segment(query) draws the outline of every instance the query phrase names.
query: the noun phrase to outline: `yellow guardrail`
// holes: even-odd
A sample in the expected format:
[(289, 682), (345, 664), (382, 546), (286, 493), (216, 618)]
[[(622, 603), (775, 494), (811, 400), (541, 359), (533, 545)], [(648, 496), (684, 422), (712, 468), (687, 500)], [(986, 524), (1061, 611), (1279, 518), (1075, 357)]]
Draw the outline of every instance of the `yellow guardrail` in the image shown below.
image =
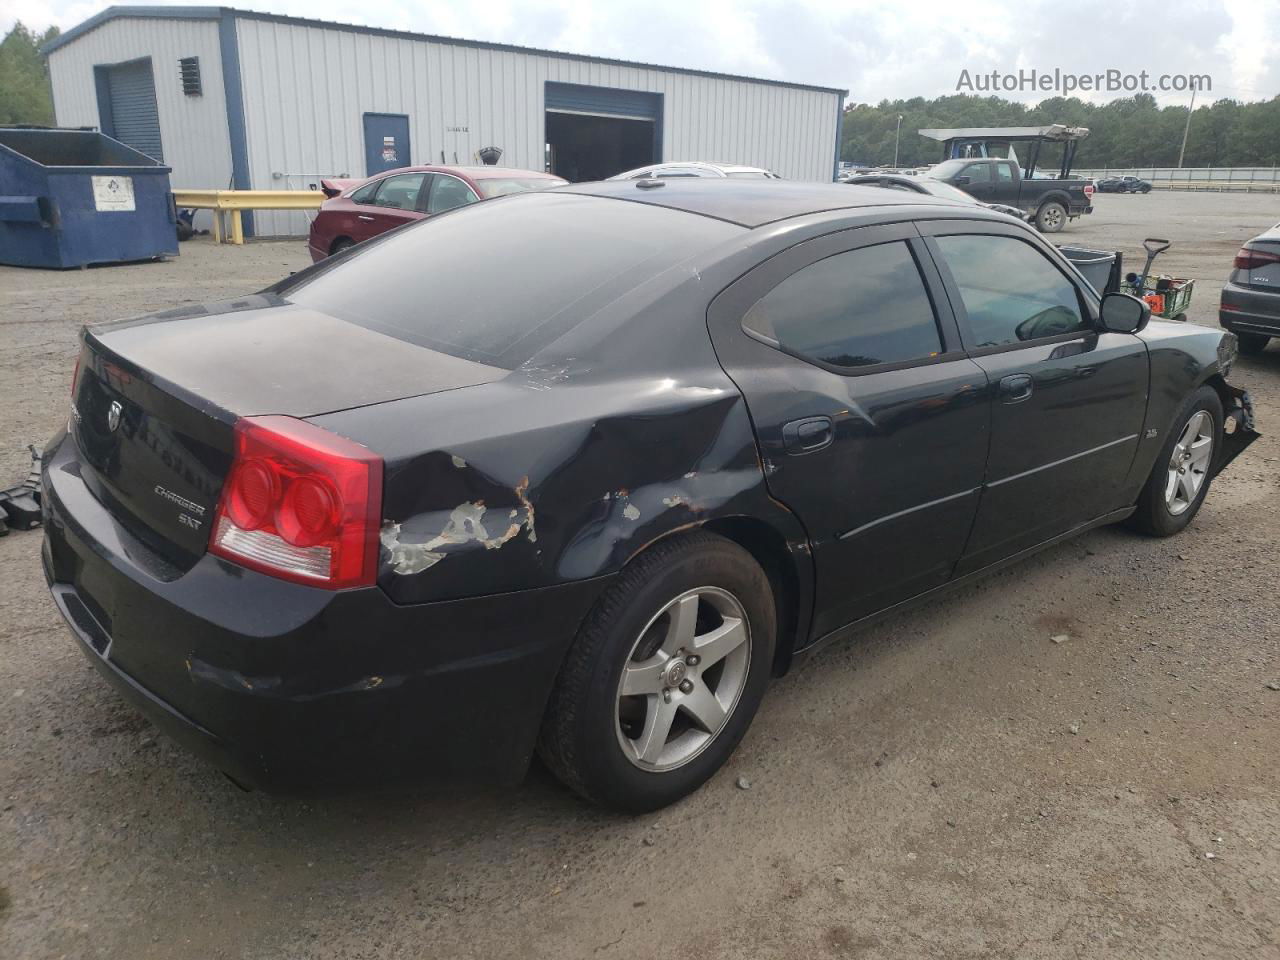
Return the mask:
[[(174, 202), (177, 208), (204, 209), (213, 211), (213, 224), (212, 233), (215, 243), (243, 244), (244, 240), (241, 212), (245, 210), (301, 210), (318, 209), (326, 198), (322, 192), (310, 190), (246, 190), (178, 189), (173, 191)], [(223, 214), (230, 216), (230, 234), (224, 229)]]

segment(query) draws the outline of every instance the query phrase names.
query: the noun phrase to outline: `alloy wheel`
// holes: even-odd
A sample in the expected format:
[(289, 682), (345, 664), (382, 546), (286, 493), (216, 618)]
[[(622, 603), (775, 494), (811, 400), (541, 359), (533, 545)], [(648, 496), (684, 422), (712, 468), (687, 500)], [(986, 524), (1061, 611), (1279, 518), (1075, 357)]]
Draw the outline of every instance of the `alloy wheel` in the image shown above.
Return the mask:
[(1177, 516), (1189, 509), (1206, 481), (1212, 460), (1214, 420), (1206, 410), (1200, 410), (1193, 414), (1184, 427), (1174, 447), (1169, 465), (1165, 491), (1165, 501), (1170, 514)]
[(709, 586), (689, 590), (669, 602), (649, 622), (637, 638), (622, 671), (617, 691), (616, 732), (624, 754), (633, 765), (650, 772), (663, 772), (683, 766), (704, 750), (724, 729), (746, 685), (750, 662), (751, 641), (749, 621), (742, 605), (729, 591)]

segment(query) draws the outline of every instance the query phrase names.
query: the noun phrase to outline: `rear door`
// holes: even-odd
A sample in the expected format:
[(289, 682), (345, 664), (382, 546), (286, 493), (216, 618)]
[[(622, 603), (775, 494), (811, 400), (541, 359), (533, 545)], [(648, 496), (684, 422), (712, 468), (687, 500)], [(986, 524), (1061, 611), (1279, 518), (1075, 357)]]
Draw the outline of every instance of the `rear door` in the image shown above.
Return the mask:
[(361, 202), (358, 198), (361, 191), (351, 197), (360, 207), (355, 216), (356, 223), (354, 239), (363, 240), (419, 219), (425, 215), (419, 210), (425, 190), (429, 190), (432, 175), (420, 172), (391, 175), (378, 181), (376, 189)]
[(801, 517), (813, 546), (818, 588), (813, 631), (818, 636), (948, 580), (962, 550), (974, 517), (986, 462), (989, 409), (984, 372), (964, 355), (938, 276), (913, 225), (909, 223), (845, 230), (799, 244), (759, 265), (721, 293), (711, 305), (709, 319), (717, 355), (745, 396), (757, 435), (770, 492)]
[(1137, 336), (1100, 331), (1096, 324), (1097, 298), (1046, 248), (1020, 228), (969, 221), (939, 221), (921, 225), (949, 293), (966, 349), (991, 381), (991, 447), (985, 487), (969, 544), (956, 574), (978, 569), (1119, 508), (1123, 484), (1136, 453), (1146, 413), (1149, 368), (1145, 345)]
[(1019, 197), (1019, 186), (1018, 175), (1011, 161), (1000, 161), (992, 165), (994, 176), (990, 197), (986, 202), (1001, 203), (1012, 206), (1017, 206)]

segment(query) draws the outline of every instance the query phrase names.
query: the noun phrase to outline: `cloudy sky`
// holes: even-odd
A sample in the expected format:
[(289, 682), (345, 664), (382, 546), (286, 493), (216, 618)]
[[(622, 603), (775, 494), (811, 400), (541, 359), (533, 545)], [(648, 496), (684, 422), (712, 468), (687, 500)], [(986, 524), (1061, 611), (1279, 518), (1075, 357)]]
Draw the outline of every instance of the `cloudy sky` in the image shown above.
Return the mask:
[[(376, 4), (351, 0), (231, 0), (234, 6), (308, 17), (846, 88), (855, 103), (914, 96), (931, 97), (955, 92), (962, 68), (973, 74), (1026, 69), (1092, 74), (1110, 69), (1160, 74), (1209, 74), (1214, 87), (1209, 98), (1264, 99), (1280, 94), (1280, 0), (931, 0), (550, 0), (384, 0)], [(0, 0), (0, 30), (6, 31), (18, 17), (32, 28), (71, 27), (104, 8), (87, 0)], [(1162, 102), (1186, 103), (1187, 94), (1156, 94)], [(1047, 94), (1028, 92), (1003, 95), (1034, 102)], [(1097, 101), (1124, 94), (1090, 94)]]

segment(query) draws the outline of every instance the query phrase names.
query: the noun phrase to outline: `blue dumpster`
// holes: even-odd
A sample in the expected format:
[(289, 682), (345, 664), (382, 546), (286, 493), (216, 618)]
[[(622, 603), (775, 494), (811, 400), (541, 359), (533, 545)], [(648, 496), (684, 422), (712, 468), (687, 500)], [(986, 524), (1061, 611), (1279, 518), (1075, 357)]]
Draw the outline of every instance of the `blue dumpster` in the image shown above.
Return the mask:
[(20, 266), (60, 268), (149, 259), (178, 253), (175, 213), (169, 183), (170, 168), (103, 134), (87, 130), (0, 128), (0, 263)]

